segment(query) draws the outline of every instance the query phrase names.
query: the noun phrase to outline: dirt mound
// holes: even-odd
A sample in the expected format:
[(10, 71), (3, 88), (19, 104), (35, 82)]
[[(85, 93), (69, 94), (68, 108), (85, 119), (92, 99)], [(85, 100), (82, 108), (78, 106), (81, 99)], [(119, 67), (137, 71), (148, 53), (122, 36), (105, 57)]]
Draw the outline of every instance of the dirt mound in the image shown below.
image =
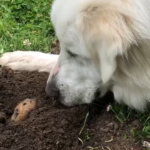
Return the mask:
[[(113, 114), (109, 113), (104, 110), (97, 113), (95, 107), (91, 106), (81, 106), (77, 107), (67, 108), (61, 105), (57, 100), (51, 99), (46, 95), (45, 90), (45, 86), (48, 75), (47, 73), (27, 72), (22, 72), (14, 71), (5, 68), (1, 68), (0, 73), (0, 111), (6, 115), (6, 121), (0, 121), (0, 150), (89, 150), (142, 150), (141, 143), (135, 144), (136, 143), (130, 135), (130, 125), (123, 125), (117, 122)], [(18, 103), (27, 98), (36, 98), (38, 102), (38, 105), (37, 109), (31, 112), (29, 117), (24, 121), (17, 124), (10, 121), (10, 118), (13, 112), (14, 108)], [(89, 116), (86, 123), (85, 128), (84, 123), (85, 117), (89, 111)], [(79, 132), (81, 131), (82, 127), (84, 127), (80, 137)]]

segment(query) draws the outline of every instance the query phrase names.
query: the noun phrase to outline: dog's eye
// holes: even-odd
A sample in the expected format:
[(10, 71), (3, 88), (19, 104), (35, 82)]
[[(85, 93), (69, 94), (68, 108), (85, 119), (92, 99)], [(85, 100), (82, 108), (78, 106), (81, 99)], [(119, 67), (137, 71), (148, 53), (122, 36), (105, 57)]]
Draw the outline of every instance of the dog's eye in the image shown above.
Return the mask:
[(67, 50), (67, 55), (68, 53), (69, 57), (74, 57), (74, 58), (78, 56), (78, 55), (74, 53), (69, 50)]

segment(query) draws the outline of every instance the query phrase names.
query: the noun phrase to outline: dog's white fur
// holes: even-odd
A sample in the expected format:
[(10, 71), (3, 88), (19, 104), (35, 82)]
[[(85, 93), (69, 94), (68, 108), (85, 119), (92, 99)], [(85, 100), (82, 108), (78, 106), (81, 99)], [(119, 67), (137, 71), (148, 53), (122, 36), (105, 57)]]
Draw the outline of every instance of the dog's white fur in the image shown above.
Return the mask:
[[(53, 55), (38, 54), (37, 52), (17, 52), (4, 54), (0, 60), (0, 63), (5, 66), (8, 66), (14, 69), (21, 69), (20, 64), (25, 65), (25, 70), (32, 70), (46, 71), (50, 70), (55, 63), (57, 59), (60, 69), (56, 76), (56, 83), (64, 98), (63, 102), (65, 105), (69, 105), (85, 103), (90, 103), (94, 97), (94, 94), (97, 88), (103, 91), (103, 95), (109, 88), (113, 91), (116, 101), (125, 103), (129, 106), (141, 111), (145, 110), (147, 105), (150, 101), (150, 26), (150, 0), (73, 0), (75, 1), (67, 0), (55, 0), (52, 9), (51, 17), (60, 43), (61, 49), (59, 60), (58, 58), (53, 59)], [(67, 52), (68, 50), (78, 57), (69, 57)], [(17, 61), (23, 58), (24, 57), (23, 61)], [(8, 60), (6, 64), (4, 60)]]
[(14, 70), (34, 71), (42, 72), (46, 72), (50, 73), (50, 72), (57, 61), (58, 59), (58, 55), (46, 54), (41, 52), (37, 52), (29, 51), (28, 52), (24, 51), (16, 51), (14, 52), (8, 52), (2, 55), (2, 57), (0, 59), (0, 65), (9, 67), (10, 68)]

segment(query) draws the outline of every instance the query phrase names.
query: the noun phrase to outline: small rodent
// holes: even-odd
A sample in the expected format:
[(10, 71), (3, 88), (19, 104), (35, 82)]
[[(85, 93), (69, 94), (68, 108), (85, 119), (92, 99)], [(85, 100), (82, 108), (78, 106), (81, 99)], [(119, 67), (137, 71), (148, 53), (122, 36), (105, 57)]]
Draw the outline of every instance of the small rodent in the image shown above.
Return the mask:
[(34, 99), (26, 99), (24, 100), (18, 104), (15, 108), (14, 112), (11, 118), (12, 121), (19, 122), (25, 120), (30, 112), (36, 108), (36, 100)]

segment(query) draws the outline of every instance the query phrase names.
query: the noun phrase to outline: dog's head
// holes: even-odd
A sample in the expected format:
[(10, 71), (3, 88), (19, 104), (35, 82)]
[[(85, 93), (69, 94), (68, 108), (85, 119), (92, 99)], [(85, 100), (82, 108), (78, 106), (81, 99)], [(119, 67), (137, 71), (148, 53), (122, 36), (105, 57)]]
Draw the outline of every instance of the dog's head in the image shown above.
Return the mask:
[(117, 1), (103, 0), (77, 0), (73, 1), (67, 0), (56, 0), (53, 5), (52, 9), (51, 18), (55, 28), (60, 44), (61, 50), (58, 62), (51, 72), (48, 80), (46, 89), (47, 93), (51, 96), (59, 96), (59, 100), (64, 104), (69, 106), (86, 103), (91, 103), (95, 98), (95, 94), (97, 91), (101, 92), (101, 97), (109, 87), (110, 83), (109, 83), (113, 76), (117, 67), (117, 56), (121, 56), (125, 55), (132, 44), (136, 44), (136, 39), (140, 36), (139, 33), (142, 27), (135, 16), (136, 11), (133, 6), (125, 1), (115, 0)]

